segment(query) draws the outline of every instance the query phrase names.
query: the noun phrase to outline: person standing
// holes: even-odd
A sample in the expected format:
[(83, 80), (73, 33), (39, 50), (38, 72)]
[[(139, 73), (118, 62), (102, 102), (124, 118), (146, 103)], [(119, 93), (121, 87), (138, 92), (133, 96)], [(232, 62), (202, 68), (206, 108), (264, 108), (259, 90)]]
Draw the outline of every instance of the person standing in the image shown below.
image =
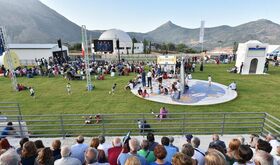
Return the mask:
[(208, 81), (209, 87), (210, 87), (212, 83), (212, 79), (211, 75), (208, 75)]
[(35, 99), (35, 92), (33, 88), (31, 87), (29, 87), (30, 95), (32, 97)]
[(110, 94), (114, 95), (114, 93), (116, 89), (117, 84), (115, 84), (117, 83), (113, 84), (111, 91), (109, 91), (109, 95)]
[(66, 86), (66, 88), (68, 95), (71, 95), (72, 94), (71, 85), (69, 82)]
[(240, 72), (238, 73), (242, 74), (242, 70), (244, 65), (242, 61), (240, 68)]
[(143, 72), (141, 74), (142, 86), (145, 87), (146, 85), (146, 73), (144, 69)]
[(147, 73), (148, 87), (152, 87), (152, 73), (150, 69), (148, 73)]

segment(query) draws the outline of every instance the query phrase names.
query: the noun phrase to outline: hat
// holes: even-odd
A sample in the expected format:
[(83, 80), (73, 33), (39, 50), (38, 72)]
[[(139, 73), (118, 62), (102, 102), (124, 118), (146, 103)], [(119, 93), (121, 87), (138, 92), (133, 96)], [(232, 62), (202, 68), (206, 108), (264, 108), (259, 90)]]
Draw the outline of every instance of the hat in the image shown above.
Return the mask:
[(123, 143), (127, 143), (131, 138), (130, 137), (130, 130), (123, 139)]
[(190, 134), (186, 134), (185, 136), (188, 141), (189, 141), (194, 137)]
[(80, 135), (75, 139), (78, 141), (83, 141), (84, 139), (85, 138), (81, 135)]

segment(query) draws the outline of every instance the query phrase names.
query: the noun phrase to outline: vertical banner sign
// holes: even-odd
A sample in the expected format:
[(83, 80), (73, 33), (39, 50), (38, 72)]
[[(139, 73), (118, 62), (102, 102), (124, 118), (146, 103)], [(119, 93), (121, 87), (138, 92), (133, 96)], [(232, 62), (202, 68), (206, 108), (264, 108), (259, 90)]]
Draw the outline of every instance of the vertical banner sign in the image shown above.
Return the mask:
[(201, 21), (200, 33), (199, 38), (199, 43), (203, 43), (204, 41), (204, 31), (205, 21)]
[(5, 51), (3, 39), (2, 30), (0, 27), (0, 32), (1, 30), (0, 35), (0, 56), (2, 56)]

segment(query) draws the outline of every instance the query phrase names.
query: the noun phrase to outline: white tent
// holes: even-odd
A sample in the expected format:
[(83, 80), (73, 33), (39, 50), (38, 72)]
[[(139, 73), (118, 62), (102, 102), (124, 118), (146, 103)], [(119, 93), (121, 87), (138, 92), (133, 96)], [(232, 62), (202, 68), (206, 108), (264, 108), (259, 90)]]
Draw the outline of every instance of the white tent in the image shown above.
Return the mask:
[(263, 74), (264, 72), (264, 68), (266, 60), (266, 56), (267, 52), (268, 44), (262, 43), (256, 40), (251, 40), (245, 43), (239, 43), (237, 53), (236, 51), (237, 57), (236, 62), (236, 66), (238, 69), (238, 73), (245, 74)]

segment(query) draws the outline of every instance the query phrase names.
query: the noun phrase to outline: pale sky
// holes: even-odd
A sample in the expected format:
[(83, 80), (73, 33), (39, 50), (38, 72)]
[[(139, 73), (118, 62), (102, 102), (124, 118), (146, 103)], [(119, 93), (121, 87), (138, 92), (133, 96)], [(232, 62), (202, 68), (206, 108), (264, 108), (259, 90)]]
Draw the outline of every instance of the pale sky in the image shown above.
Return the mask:
[(39, 0), (67, 18), (71, 21), (79, 25), (86, 25), (89, 30), (105, 30), (115, 28), (131, 32), (146, 32), (151, 31), (169, 20), (180, 26), (188, 28), (199, 28), (201, 20), (205, 20), (206, 27), (211, 27), (225, 25), (236, 26), (250, 21), (254, 21), (260, 19), (268, 19), (276, 23), (280, 23), (280, 0)]

